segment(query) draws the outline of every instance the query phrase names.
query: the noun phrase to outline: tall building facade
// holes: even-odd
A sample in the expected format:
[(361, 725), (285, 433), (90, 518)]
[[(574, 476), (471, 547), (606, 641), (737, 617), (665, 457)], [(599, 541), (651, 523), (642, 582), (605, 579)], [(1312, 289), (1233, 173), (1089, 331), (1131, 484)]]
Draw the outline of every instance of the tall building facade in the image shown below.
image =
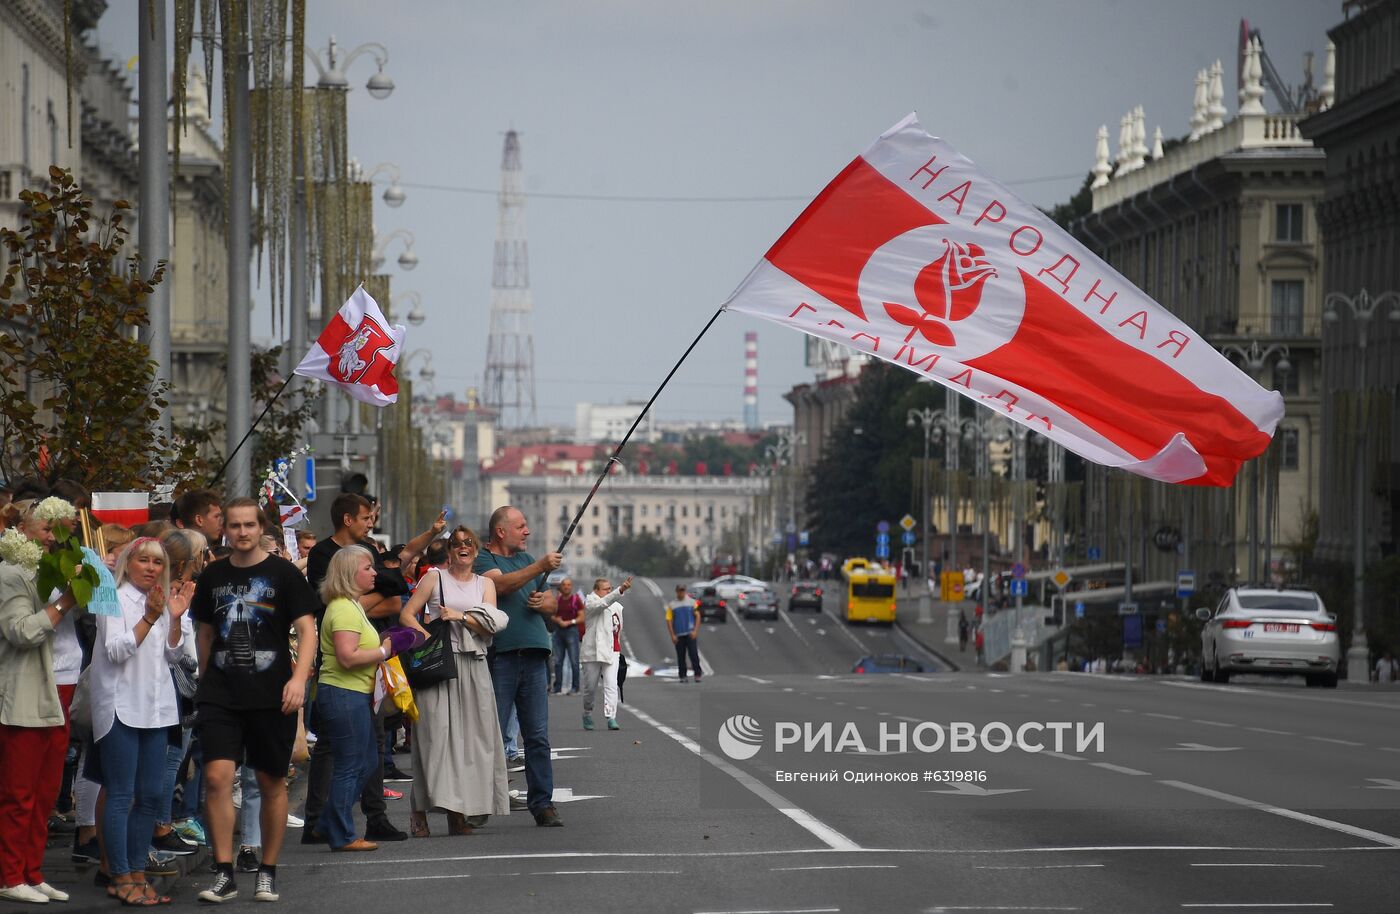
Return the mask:
[(1288, 547), (1302, 540), (1316, 508), (1321, 444), (1321, 334), (1323, 267), (1317, 215), (1322, 198), (1324, 153), (1298, 131), (1299, 115), (1268, 113), (1262, 102), (1257, 50), (1252, 44), (1244, 54), (1238, 113), (1227, 121), (1221, 63), (1198, 74), (1191, 133), (1184, 141), (1162, 144), (1160, 128), (1152, 150), (1145, 143), (1145, 116), (1140, 107), (1121, 119), (1117, 162), (1108, 162), (1107, 128), (1100, 128), (1091, 212), (1072, 226), (1076, 237), (1163, 306), (1190, 325), (1264, 387), (1282, 393), (1286, 412), (1268, 452), (1245, 466), (1232, 489), (1207, 489), (1155, 483), (1090, 465), (1086, 468), (1085, 541), (1107, 561), (1132, 560), (1140, 579), (1160, 580), (1191, 569), (1204, 585), (1288, 576)]
[(1400, 2), (1392, 0), (1347, 3), (1350, 18), (1328, 31), (1336, 49), (1334, 105), (1302, 122), (1301, 129), (1327, 152), (1324, 196), (1318, 211), (1324, 254), (1325, 291), (1349, 300), (1356, 309), (1338, 300), (1335, 305), (1336, 320), (1323, 322), (1323, 430), (1318, 557), (1336, 562), (1352, 561), (1357, 521), (1363, 525), (1363, 560), (1367, 562), (1400, 550), (1400, 417), (1400, 319), (1400, 300), (1389, 299), (1375, 307), (1368, 320), (1358, 320), (1358, 313), (1388, 293), (1400, 293), (1400, 100)]

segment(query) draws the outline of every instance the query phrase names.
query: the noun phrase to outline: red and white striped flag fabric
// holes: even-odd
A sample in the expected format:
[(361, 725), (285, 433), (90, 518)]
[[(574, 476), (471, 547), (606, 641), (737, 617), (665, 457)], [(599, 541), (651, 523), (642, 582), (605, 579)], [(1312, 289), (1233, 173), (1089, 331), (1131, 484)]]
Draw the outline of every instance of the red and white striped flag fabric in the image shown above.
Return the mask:
[(845, 168), (798, 217), (723, 306), (764, 318), (889, 361), (978, 401), (1096, 463), (1166, 482), (1229, 486), (1242, 462), (1263, 453), (1283, 413), (1282, 397), (1257, 385), (1187, 325), (1160, 306), (1040, 212), (991, 178), (942, 140), (928, 135), (912, 113)]
[(145, 492), (93, 492), (91, 498), (91, 513), (99, 522), (117, 524), (128, 528), (149, 522), (149, 494)]
[(375, 301), (361, 285), (339, 310), (293, 372), (298, 375), (321, 380), (338, 387), (359, 401), (381, 407), (395, 403), (398, 395), (398, 383), (393, 373), (406, 332), (402, 325), (390, 325)]

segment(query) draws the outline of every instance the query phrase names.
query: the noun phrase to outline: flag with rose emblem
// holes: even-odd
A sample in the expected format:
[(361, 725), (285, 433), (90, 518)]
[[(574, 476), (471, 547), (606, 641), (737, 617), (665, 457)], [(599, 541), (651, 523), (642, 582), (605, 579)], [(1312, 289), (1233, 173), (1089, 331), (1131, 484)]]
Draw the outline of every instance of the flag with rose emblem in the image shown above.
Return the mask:
[(944, 385), (1057, 442), (1085, 459), (1165, 482), (1229, 486), (1244, 461), (1263, 453), (1284, 411), (1281, 395), (1263, 389), (1182, 322), (1032, 206), (1021, 200), (942, 140), (928, 135), (911, 113), (846, 168), (810, 203), (723, 306), (840, 343)]
[(402, 325), (390, 325), (375, 301), (361, 285), (339, 310), (295, 369), (295, 374), (324, 381), (341, 389), (357, 400), (380, 407), (395, 403), (398, 395), (398, 385), (393, 372), (401, 350), (406, 331)]

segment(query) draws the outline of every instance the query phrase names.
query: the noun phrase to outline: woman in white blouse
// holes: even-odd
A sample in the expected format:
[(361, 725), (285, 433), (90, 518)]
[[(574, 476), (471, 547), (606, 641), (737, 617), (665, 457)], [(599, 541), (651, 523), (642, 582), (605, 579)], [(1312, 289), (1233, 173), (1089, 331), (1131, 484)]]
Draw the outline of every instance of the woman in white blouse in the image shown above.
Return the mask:
[(145, 883), (144, 869), (161, 795), (169, 728), (180, 720), (170, 664), (194, 652), (194, 638), (187, 612), (194, 587), (188, 580), (171, 586), (167, 556), (159, 541), (141, 537), (130, 544), (119, 557), (115, 571), (122, 617), (98, 617), (90, 680), (93, 730), (105, 799), (101, 828), (112, 881), (110, 894), (130, 905), (169, 904)]

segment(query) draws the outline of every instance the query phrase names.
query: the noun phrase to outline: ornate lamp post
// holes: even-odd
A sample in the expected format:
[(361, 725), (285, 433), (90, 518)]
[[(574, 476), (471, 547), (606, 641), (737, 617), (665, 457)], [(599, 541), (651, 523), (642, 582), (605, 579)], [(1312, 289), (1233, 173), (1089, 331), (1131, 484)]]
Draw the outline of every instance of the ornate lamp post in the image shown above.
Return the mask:
[(371, 267), (377, 274), (383, 265), (387, 249), (393, 240), (402, 239), (405, 243), (405, 249), (400, 255), (397, 262), (402, 270), (411, 271), (418, 265), (419, 259), (412, 249), (416, 239), (412, 232), (405, 229), (397, 229), (387, 235), (381, 237), (377, 236), (373, 252), (371, 256)]
[[(1357, 421), (1356, 426), (1356, 445), (1353, 474), (1354, 500), (1353, 517), (1354, 525), (1353, 640), (1347, 654), (1348, 681), (1369, 683), (1369, 649), (1364, 621), (1364, 594), (1366, 511), (1366, 462), (1367, 430), (1365, 421)], [(1362, 403), (1367, 384), (1366, 369), (1368, 331), (1370, 322), (1377, 312), (1388, 308), (1390, 321), (1400, 322), (1400, 295), (1393, 291), (1387, 291), (1374, 298), (1364, 289), (1354, 297), (1332, 292), (1326, 296), (1324, 320), (1333, 326), (1340, 319), (1339, 308), (1344, 307), (1352, 314), (1352, 325), (1357, 335), (1359, 354), (1357, 361), (1357, 399)]]
[[(1291, 372), (1290, 351), (1287, 345), (1275, 343), (1263, 348), (1258, 341), (1254, 339), (1247, 348), (1232, 344), (1221, 347), (1221, 353), (1228, 357), (1234, 357), (1256, 380), (1271, 359), (1276, 359), (1275, 368), (1286, 374)], [(1251, 462), (1251, 470), (1247, 532), (1249, 542), (1248, 579), (1251, 583), (1260, 583), (1259, 572), (1259, 533), (1258, 529), (1259, 463), (1257, 458)], [(1270, 519), (1267, 526), (1272, 526), (1272, 481), (1269, 499)], [(1266, 569), (1266, 577), (1270, 572)]]
[(426, 315), (422, 308), (421, 296), (417, 291), (391, 292), (391, 304), (396, 309), (398, 304), (402, 301), (412, 302), (413, 306), (408, 312), (405, 318), (412, 326), (418, 326), (425, 322)]
[(382, 171), (388, 171), (391, 176), (391, 183), (381, 196), (384, 203), (392, 208), (399, 208), (406, 199), (407, 195), (400, 183), (401, 175), (397, 165), (388, 162), (378, 164), (365, 173), (363, 180), (372, 182), (375, 176)]

